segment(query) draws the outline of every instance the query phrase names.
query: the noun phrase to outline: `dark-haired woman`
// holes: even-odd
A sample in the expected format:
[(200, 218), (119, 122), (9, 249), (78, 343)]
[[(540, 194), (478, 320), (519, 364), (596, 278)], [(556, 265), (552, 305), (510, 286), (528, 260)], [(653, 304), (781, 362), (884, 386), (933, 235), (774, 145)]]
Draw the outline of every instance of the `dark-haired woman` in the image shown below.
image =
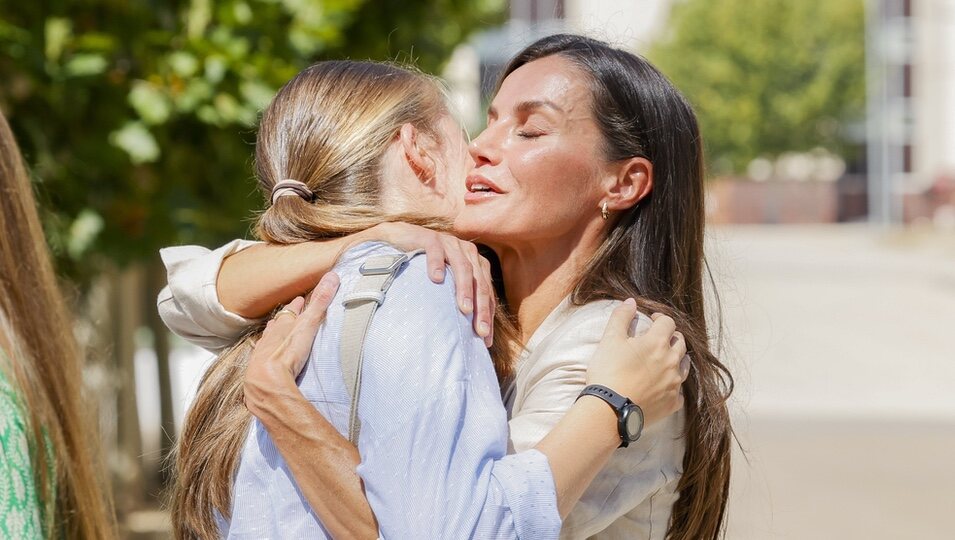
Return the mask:
[(71, 331), (72, 323), (58, 289), (38, 215), (31, 185), (19, 151), (6, 119), (0, 114), (0, 285), (0, 538), (21, 539), (61, 538), (99, 540), (115, 537), (110, 502), (101, 465), (96, 430), (92, 427), (82, 390), (81, 357)]
[[(634, 296), (642, 311), (669, 313), (685, 336), (694, 367), (685, 385), (686, 410), (663, 420), (627, 449), (618, 450), (564, 521), (562, 537), (715, 539), (721, 531), (729, 482), (731, 429), (725, 402), (733, 384), (728, 372), (709, 349), (703, 303), (703, 203), (702, 144), (693, 110), (675, 88), (652, 65), (637, 56), (580, 36), (558, 35), (542, 39), (521, 52), (507, 68), (489, 112), (488, 127), (470, 146), (475, 168), (467, 177), (464, 207), (456, 217), (454, 231), (463, 238), (474, 238), (492, 249), (499, 260), (506, 306), (519, 325), (523, 352), (516, 363), (514, 380), (503, 389), (510, 416), (510, 445), (515, 452), (531, 448), (553, 429), (584, 387), (587, 367), (617, 299)], [(215, 335), (198, 322), (210, 318), (226, 325), (218, 299), (247, 316), (262, 313), (240, 307), (273, 305), (314, 280), (315, 266), (264, 282), (264, 290), (246, 290), (230, 299), (230, 292), (240, 288), (231, 276), (264, 272), (276, 252), (304, 261), (313, 256), (268, 246), (227, 258), (215, 281), (221, 254), (200, 257), (173, 270), (180, 294), (169, 297), (170, 319), (195, 334)], [(187, 313), (203, 287), (181, 285), (200, 279), (207, 297), (218, 291), (219, 295)], [(294, 436), (297, 430), (277, 424), (269, 427), (274, 436)], [(316, 244), (314, 252), (328, 258), (329, 246)], [(392, 237), (392, 243), (414, 244), (405, 238)], [(307, 471), (296, 479), (308, 485)]]

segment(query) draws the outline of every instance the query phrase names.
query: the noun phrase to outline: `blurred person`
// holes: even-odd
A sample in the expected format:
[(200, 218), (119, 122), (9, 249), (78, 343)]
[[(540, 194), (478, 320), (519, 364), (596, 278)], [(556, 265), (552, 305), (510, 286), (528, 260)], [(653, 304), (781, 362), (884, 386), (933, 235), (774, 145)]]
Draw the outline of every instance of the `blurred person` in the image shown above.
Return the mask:
[[(432, 283), (424, 257), (407, 256), (385, 243), (363, 243), (346, 250), (304, 314), (300, 297), (221, 356), (203, 379), (177, 449), (173, 512), (177, 537), (290, 538), (378, 536), (391, 538), (512, 537), (557, 538), (564, 515), (619, 445), (624, 445), (616, 414), (598, 398), (580, 399), (539, 445), (507, 456), (508, 427), (497, 378), (511, 372), (506, 334), (499, 334), (493, 362), (483, 339), (471, 332), (472, 322), (457, 309), (453, 279)], [(446, 179), (465, 175), (468, 149), (462, 131), (450, 115), (437, 83), (427, 76), (385, 64), (341, 61), (316, 63), (285, 84), (262, 115), (256, 147), (257, 178), (270, 203), (258, 219), (258, 236), (272, 243), (294, 243), (354, 233), (387, 219), (436, 225), (457, 207), (461, 195)], [(261, 422), (251, 424), (243, 403), (260, 418), (288, 423), (288, 416), (275, 413), (273, 380), (286, 385), (303, 409), (321, 412), (309, 423), (325, 431), (322, 438), (347, 443), (339, 433), (348, 427), (351, 400), (339, 365), (345, 322), (344, 294), (336, 296), (338, 274), (349, 292), (370, 264), (394, 254), (400, 265), (362, 343), (364, 358), (360, 382), (358, 451), (347, 462), (351, 498), (301, 487), (301, 473), (313, 465), (322, 450), (287, 464), (278, 453), (295, 456), (296, 447), (271, 437)], [(634, 397), (650, 426), (680, 408), (681, 361), (687, 349), (669, 317), (659, 317), (644, 337), (627, 336), (637, 305), (631, 300), (619, 307), (586, 378), (602, 392)], [(275, 372), (258, 355), (296, 367)], [(243, 387), (241, 366), (263, 377)], [(301, 315), (302, 324), (293, 336), (284, 330)], [(354, 468), (361, 456), (358, 472), (368, 496), (365, 502)], [(333, 298), (338, 300), (328, 312), (328, 325), (318, 325)], [(360, 508), (364, 515), (341, 522)]]
[[(716, 538), (722, 527), (729, 482), (731, 428), (725, 402), (733, 386), (730, 374), (709, 349), (703, 303), (703, 196), (702, 145), (695, 115), (681, 94), (646, 60), (586, 37), (561, 35), (545, 38), (519, 53), (506, 70), (490, 112), (488, 129), (470, 145), (475, 168), (464, 183), (466, 204), (455, 216), (454, 233), (490, 246), (499, 258), (507, 308), (520, 324), (522, 351), (513, 377), (501, 381), (510, 419), (510, 451), (531, 449), (552, 429), (586, 384), (586, 366), (596, 348), (615, 298), (636, 297), (642, 311), (670, 313), (686, 336), (694, 367), (684, 388), (688, 396), (685, 413), (668, 418), (636, 444), (615, 454), (563, 522), (563, 537)], [(265, 312), (311, 286), (328, 270), (347, 239), (285, 246), (233, 242), (211, 253), (194, 248), (166, 253), (171, 285), (159, 300), (164, 319), (177, 333), (208, 347), (220, 347), (232, 341)], [(483, 265), (471, 247), (419, 228), (386, 223), (366, 232), (407, 249), (426, 247), (442, 266), (447, 257), (454, 275), (479, 275)], [(297, 441), (303, 473), (295, 472), (300, 486), (319, 486), (340, 494), (350, 486), (344, 478), (335, 484), (315, 471), (307, 457), (331, 453), (320, 445), (332, 445), (306, 422), (284, 423), (262, 417), (274, 437)], [(488, 313), (479, 290), (487, 285), (480, 279), (458, 279), (460, 305), (465, 312), (473, 308), (477, 331), (486, 337)], [(266, 395), (268, 385), (254, 381), (246, 386)], [(288, 398), (288, 386), (275, 384), (274, 395)]]
[(0, 114), (0, 231), (0, 339), (0, 537), (14, 539), (64, 538), (97, 540), (115, 537), (111, 501), (105, 486), (97, 436), (82, 389), (81, 355), (72, 335), (72, 322), (58, 288), (23, 160), (6, 119)]

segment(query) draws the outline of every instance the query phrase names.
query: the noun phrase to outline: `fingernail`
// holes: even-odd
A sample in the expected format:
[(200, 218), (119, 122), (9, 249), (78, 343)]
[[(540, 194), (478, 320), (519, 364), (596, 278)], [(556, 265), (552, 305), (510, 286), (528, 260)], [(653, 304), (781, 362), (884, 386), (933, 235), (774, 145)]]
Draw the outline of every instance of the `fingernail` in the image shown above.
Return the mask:
[(630, 307), (634, 307), (636, 306), (636, 302), (635, 299), (631, 298), (628, 298), (628, 299), (624, 301), (624, 304), (629, 306)]
[(432, 271), (432, 275), (433, 279), (440, 281), (443, 280), (444, 276), (444, 269), (441, 268), (437, 268)]
[(462, 302), (462, 308), (464, 312), (470, 314), (473, 310), (473, 301), (469, 298), (465, 298)]
[(490, 328), (487, 322), (481, 321), (479, 324), (478, 332), (480, 336), (485, 337), (489, 335)]
[(319, 283), (320, 288), (324, 290), (329, 290), (335, 288), (339, 285), (339, 280), (337, 275), (333, 273), (327, 273), (322, 278)]

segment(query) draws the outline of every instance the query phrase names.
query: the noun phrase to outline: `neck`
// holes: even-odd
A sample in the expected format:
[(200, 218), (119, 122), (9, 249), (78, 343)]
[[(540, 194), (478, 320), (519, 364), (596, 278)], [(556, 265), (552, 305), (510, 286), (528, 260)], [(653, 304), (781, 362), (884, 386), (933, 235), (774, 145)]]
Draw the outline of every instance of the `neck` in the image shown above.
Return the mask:
[(586, 227), (582, 231), (559, 238), (509, 245), (492, 246), (500, 261), (507, 301), (510, 313), (516, 317), (522, 343), (526, 344), (544, 320), (565, 297), (572, 292), (585, 268), (600, 245), (601, 231), (600, 227)]

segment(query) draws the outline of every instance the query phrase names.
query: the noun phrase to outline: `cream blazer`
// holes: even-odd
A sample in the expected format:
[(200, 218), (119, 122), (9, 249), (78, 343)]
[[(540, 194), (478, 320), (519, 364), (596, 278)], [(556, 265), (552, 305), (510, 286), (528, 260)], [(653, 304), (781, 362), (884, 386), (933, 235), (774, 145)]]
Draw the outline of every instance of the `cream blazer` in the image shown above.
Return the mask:
[[(618, 449), (562, 524), (561, 539), (664, 539), (672, 507), (678, 496), (676, 489), (681, 474), (684, 450), (683, 429), (684, 417), (681, 411), (645, 429), (640, 440), (625, 449)], [(572, 405), (585, 385), (587, 365), (596, 350), (617, 301), (596, 301), (583, 306), (574, 306), (568, 298), (558, 305), (532, 336), (518, 362), (514, 379), (502, 392), (508, 413), (510, 433), (509, 451), (518, 452), (532, 448), (549, 432)], [(234, 342), (254, 321), (226, 311), (217, 298), (215, 281), (224, 258), (254, 243), (237, 239), (213, 251), (195, 245), (163, 249), (161, 255), (168, 272), (168, 286), (159, 294), (158, 307), (161, 317), (172, 331), (191, 342), (212, 351), (218, 351)], [(644, 333), (650, 324), (649, 318), (640, 314), (635, 333)]]
[[(626, 448), (619, 449), (589, 487), (579, 502), (563, 522), (561, 539), (664, 539), (672, 507), (679, 495), (676, 489), (681, 474), (684, 450), (683, 415), (681, 411), (645, 429), (640, 439)], [(509, 412), (511, 451), (519, 452), (535, 446), (556, 424), (574, 402), (585, 385), (587, 364), (594, 355), (613, 310), (619, 302), (606, 300), (575, 307), (568, 297), (552, 311), (527, 343), (526, 350), (519, 360), (513, 383), (504, 391), (505, 404)], [(634, 333), (641, 334), (650, 327), (650, 319), (641, 313)]]

